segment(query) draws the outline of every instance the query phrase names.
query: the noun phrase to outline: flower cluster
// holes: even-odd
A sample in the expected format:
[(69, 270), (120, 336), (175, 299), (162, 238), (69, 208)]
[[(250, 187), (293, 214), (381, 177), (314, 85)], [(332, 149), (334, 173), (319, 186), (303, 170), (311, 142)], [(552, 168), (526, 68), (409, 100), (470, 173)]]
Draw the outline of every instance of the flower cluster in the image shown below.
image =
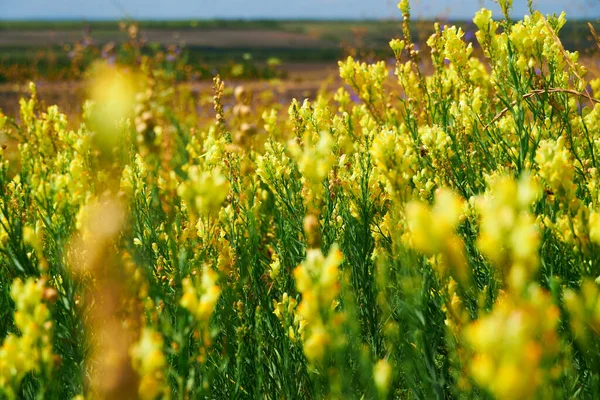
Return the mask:
[(139, 341), (132, 346), (130, 351), (134, 367), (140, 376), (139, 395), (141, 399), (154, 399), (163, 394), (166, 388), (164, 369), (166, 365), (166, 358), (163, 352), (164, 343), (160, 334), (146, 327), (142, 332)]
[(507, 176), (499, 176), (491, 177), (488, 183), (490, 190), (476, 200), (476, 207), (481, 218), (480, 233), (477, 244), (480, 250), (500, 269), (510, 284), (516, 287), (522, 287), (537, 270), (539, 263), (538, 249), (540, 242), (539, 225), (530, 211), (531, 205), (540, 195), (538, 187), (534, 181), (526, 174), (519, 182)]
[(559, 350), (559, 342), (556, 331), (559, 318), (559, 310), (551, 301), (550, 296), (537, 286), (530, 286), (525, 299), (499, 298), (492, 312), (469, 325), (464, 332), (467, 341), (474, 353), (470, 368), (473, 379), (499, 399), (516, 399), (529, 398), (540, 391), (541, 386), (550, 379), (555, 371), (547, 367), (553, 365)]
[(205, 266), (202, 271), (202, 276), (198, 285), (194, 284), (190, 278), (183, 279), (183, 295), (181, 299), (181, 306), (188, 310), (198, 322), (206, 324), (214, 310), (214, 309), (222, 291), (217, 284), (218, 276), (210, 267)]
[(337, 247), (332, 247), (329, 252), (328, 256), (324, 257), (320, 250), (312, 249), (307, 252), (306, 260), (293, 271), (298, 291), (302, 294), (302, 299), (298, 307), (298, 313), (306, 322), (306, 331), (304, 343), (304, 353), (311, 362), (316, 362), (323, 359), (331, 343), (338, 339), (327, 329), (330, 319), (338, 319), (342, 316), (335, 312), (337, 298), (339, 291), (339, 267), (343, 260), (343, 256)]
[(45, 288), (42, 280), (27, 279), (27, 281), (15, 280), (11, 287), (11, 296), (17, 308), (14, 317), (16, 327), (21, 334), (11, 333), (5, 338), (0, 348), (0, 393), (4, 392), (10, 397), (14, 397), (21, 381), (29, 372), (35, 372), (47, 376), (53, 365), (53, 358), (51, 337), (52, 329), (52, 323), (50, 319), (50, 311), (43, 301)]
[(465, 208), (465, 203), (459, 196), (447, 189), (439, 189), (435, 195), (435, 205), (431, 208), (420, 202), (412, 202), (407, 204), (406, 213), (409, 232), (408, 241), (417, 250), (430, 255), (443, 254), (442, 264), (447, 264), (453, 271), (456, 278), (463, 280), (467, 277), (466, 264), (463, 245), (460, 237), (456, 235), (456, 229)]

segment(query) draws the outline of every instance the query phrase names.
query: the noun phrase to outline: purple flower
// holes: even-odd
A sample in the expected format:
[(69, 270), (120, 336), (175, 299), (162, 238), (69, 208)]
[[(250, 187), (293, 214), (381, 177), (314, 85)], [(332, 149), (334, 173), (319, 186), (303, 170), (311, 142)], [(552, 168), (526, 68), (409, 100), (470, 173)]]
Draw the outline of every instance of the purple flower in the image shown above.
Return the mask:
[(474, 34), (473, 31), (469, 31), (471, 30), (467, 31), (466, 30), (464, 37), (466, 41), (470, 41), (474, 38)]
[(444, 59), (444, 64), (447, 65), (449, 65), (450, 64), (450, 60), (447, 58)]
[(350, 98), (352, 102), (356, 103), (360, 103), (361, 100), (360, 99), (353, 91), (350, 95)]

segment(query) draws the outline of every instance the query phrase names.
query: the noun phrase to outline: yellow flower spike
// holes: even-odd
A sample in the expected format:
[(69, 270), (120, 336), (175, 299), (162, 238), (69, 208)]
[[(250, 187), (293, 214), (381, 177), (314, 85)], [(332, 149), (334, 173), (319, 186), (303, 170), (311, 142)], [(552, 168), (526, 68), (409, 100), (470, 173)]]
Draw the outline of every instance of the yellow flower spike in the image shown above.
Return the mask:
[(407, 139), (402, 133), (395, 130), (386, 130), (377, 134), (374, 139), (370, 152), (373, 158), (377, 170), (381, 175), (382, 183), (386, 184), (386, 191), (390, 194), (398, 198), (399, 201), (405, 201), (409, 194), (410, 183), (415, 174), (415, 168), (417, 164), (417, 157), (413, 149)]
[(516, 261), (527, 260), (531, 255), (536, 253), (540, 243), (539, 231), (532, 215), (530, 214), (522, 214), (519, 220), (519, 224), (515, 226), (510, 235), (510, 246), (513, 250), (513, 256)]
[(396, 39), (392, 39), (389, 43), (389, 45), (393, 52), (396, 57), (398, 58), (400, 54), (403, 50), (405, 46), (405, 42), (404, 40)]
[(271, 279), (276, 280), (280, 275), (281, 270), (281, 266), (280, 259), (278, 253), (274, 253), (272, 261), (270, 264), (269, 276), (270, 274)]
[[(301, 311), (296, 312), (297, 302), (295, 299), (290, 298), (288, 294), (284, 293), (280, 302), (273, 300), (274, 311), (273, 312), (280, 321), (281, 325), (284, 329), (287, 327), (287, 335), (294, 344), (296, 343), (298, 334), (302, 339), (304, 328), (307, 322), (306, 322), (301, 314)], [(305, 309), (304, 312), (308, 312)]]
[(450, 231), (455, 229), (463, 213), (464, 205), (464, 200), (451, 190), (443, 188), (436, 191), (435, 198), (435, 202), (432, 211), (439, 229), (445, 234)]
[(343, 260), (343, 255), (341, 251), (335, 245), (330, 251), (324, 262), (319, 283), (320, 283), (325, 290), (330, 290), (334, 293), (337, 291), (332, 288), (338, 283), (338, 269), (341, 264)]
[[(0, 389), (7, 390), (18, 389), (21, 379), (27, 374), (34, 371), (38, 373), (43, 370), (46, 374), (52, 370), (52, 345), (51, 341), (52, 325), (50, 321), (50, 311), (42, 301), (44, 290), (44, 281), (29, 278), (24, 282), (16, 279), (11, 286), (11, 296), (15, 302), (17, 309), (14, 316), (15, 323), (20, 331), (21, 337), (12, 333), (7, 336), (0, 347)], [(11, 387), (12, 383), (16, 386)]]
[(210, 267), (204, 265), (199, 285), (194, 284), (190, 278), (187, 278), (182, 281), (183, 287), (183, 295), (180, 301), (180, 305), (185, 308), (195, 317), (198, 322), (204, 326), (208, 323), (220, 296), (221, 290), (217, 284), (218, 276)]
[(497, 302), (492, 312), (467, 326), (463, 334), (472, 352), (470, 373), (477, 384), (487, 389), (498, 399), (530, 398), (546, 380), (551, 379), (551, 370), (546, 368), (546, 365), (552, 365), (559, 352), (558, 337), (556, 330), (560, 315), (549, 294), (535, 285), (530, 285), (522, 298), (507, 297)]
[(428, 253), (438, 252), (441, 245), (438, 238), (434, 237), (429, 230), (430, 229), (432, 220), (429, 208), (421, 202), (411, 202), (406, 205), (406, 213), (410, 235), (411, 244), (416, 250)]
[(442, 34), (444, 41), (444, 56), (454, 64), (459, 70), (463, 69), (467, 66), (469, 58), (473, 50), (471, 44), (467, 45), (462, 39), (464, 35), (462, 28), (450, 27), (446, 27)]
[(139, 341), (132, 346), (130, 350), (133, 366), (140, 376), (140, 380), (138, 392), (141, 399), (154, 399), (165, 392), (166, 388), (166, 381), (163, 371), (166, 364), (166, 358), (163, 353), (164, 342), (161, 335), (149, 328), (145, 327), (142, 331)]
[(319, 326), (311, 328), (311, 332), (304, 344), (304, 353), (309, 361), (314, 363), (322, 360), (326, 352), (327, 347), (331, 340), (330, 336), (322, 326)]
[(430, 254), (442, 251), (446, 239), (451, 237), (454, 233), (464, 208), (464, 201), (457, 195), (453, 192), (447, 189), (441, 189), (436, 192), (434, 206), (431, 208), (420, 202), (411, 202), (406, 205), (406, 215), (409, 229), (411, 233), (412, 244), (415, 249), (422, 252)]
[(540, 142), (538, 149), (536, 153), (535, 160), (539, 167), (539, 174), (556, 193), (561, 192), (569, 199), (575, 196), (575, 188), (573, 183), (574, 169), (572, 158), (569, 151), (565, 146), (565, 139), (562, 135), (558, 140), (544, 140)]
[[(511, 283), (521, 288), (526, 286), (527, 281), (537, 269), (539, 265), (539, 258), (538, 249), (540, 242), (539, 225), (529, 210), (534, 200), (539, 197), (540, 191), (528, 175), (524, 175), (519, 182), (508, 176), (496, 175), (488, 179), (489, 190), (477, 199), (476, 206), (480, 219), (480, 231), (477, 244), (482, 253), (490, 259), (496, 266), (506, 273), (506, 277), (512, 276)], [(517, 267), (511, 275), (510, 270), (513, 264)]]
[(492, 11), (484, 8), (480, 9), (475, 15), (472, 22), (476, 25), (479, 30), (484, 32), (488, 34), (491, 33), (495, 33), (495, 28), (492, 32), (492, 30), (495, 26), (492, 17)]
[(539, 178), (537, 179), (532, 175), (528, 173), (524, 173), (519, 180), (517, 189), (518, 191), (517, 196), (518, 206), (525, 209), (532, 206), (535, 201), (539, 200), (541, 193), (541, 188), (538, 182)]
[[(333, 165), (335, 160), (332, 156), (332, 150), (334, 143), (330, 134), (326, 132), (322, 132), (314, 137), (304, 136), (304, 149), (301, 151), (295, 147), (293, 141), (290, 149), (298, 162), (298, 166), (300, 171), (307, 180), (313, 185), (321, 185), (324, 179)], [(315, 163), (316, 158), (319, 162)]]
[(336, 244), (330, 248), (329, 255), (325, 258), (319, 249), (309, 249), (304, 262), (299, 265), (294, 271), (294, 276), (296, 280), (296, 287), (303, 297), (298, 305), (298, 316), (302, 317), (302, 320), (294, 321), (302, 338), (305, 327), (307, 331), (304, 343), (304, 351), (309, 361), (314, 362), (322, 359), (333, 336), (337, 340), (343, 340), (337, 333), (332, 336), (331, 332), (336, 332), (341, 327), (334, 322), (339, 315), (335, 308), (331, 307), (339, 292), (339, 267), (343, 260), (343, 256)]
[(479, 354), (474, 356), (471, 364), (471, 374), (476, 381), (481, 382), (487, 382), (492, 381), (495, 373), (495, 368), (490, 357), (485, 354)]
[(309, 290), (312, 285), (311, 280), (312, 280), (309, 271), (305, 268), (297, 267), (293, 272), (296, 283), (296, 288), (297, 286), (298, 291), (303, 292)]
[(214, 169), (210, 171), (201, 171), (199, 167), (194, 165), (188, 169), (188, 179), (180, 184), (177, 189), (177, 194), (185, 200), (192, 208), (195, 211), (202, 215), (211, 215), (215, 216), (219, 211), (229, 192), (229, 182), (219, 169)]
[(397, 6), (402, 13), (403, 14), (408, 14), (410, 11), (410, 7), (409, 0), (401, 0), (398, 4)]

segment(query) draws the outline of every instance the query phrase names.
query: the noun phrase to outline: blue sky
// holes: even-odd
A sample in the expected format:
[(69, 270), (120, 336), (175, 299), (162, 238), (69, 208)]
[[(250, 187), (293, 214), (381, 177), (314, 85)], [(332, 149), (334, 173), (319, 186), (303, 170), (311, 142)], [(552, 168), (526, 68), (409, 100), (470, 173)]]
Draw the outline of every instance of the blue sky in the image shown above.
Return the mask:
[[(397, 0), (0, 0), (0, 19), (117, 19), (127, 16), (139, 19), (178, 19), (241, 18), (248, 19), (267, 18), (397, 18), (399, 13), (396, 7)], [(445, 18), (469, 18), (482, 6), (494, 10), (495, 15), (499, 15), (498, 6), (491, 0), (412, 0), (413, 15), (428, 18), (434, 17)], [(533, 3), (544, 13), (560, 12), (565, 9), (569, 18), (600, 18), (600, 0), (538, 0)], [(515, 7), (514, 16), (520, 16), (526, 13), (527, 0), (514, 0)]]

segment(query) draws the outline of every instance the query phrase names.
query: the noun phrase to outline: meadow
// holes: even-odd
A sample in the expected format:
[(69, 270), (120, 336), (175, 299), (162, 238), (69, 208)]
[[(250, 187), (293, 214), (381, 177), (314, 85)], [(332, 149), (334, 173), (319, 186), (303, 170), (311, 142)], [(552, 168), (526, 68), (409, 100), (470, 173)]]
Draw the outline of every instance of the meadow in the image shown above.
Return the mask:
[[(199, 65), (168, 42), (148, 50), (139, 29), (181, 29), (179, 25), (124, 22), (115, 34), (124, 35), (123, 42), (107, 47), (110, 41), (79, 47), (64, 68), (78, 93), (68, 94), (82, 104), (67, 111), (40, 99), (42, 84), (29, 83), (16, 112), (0, 111), (0, 398), (5, 399), (342, 399), (529, 399), (600, 398), (600, 78), (595, 78), (593, 52), (583, 57), (562, 39), (561, 30), (578, 25), (599, 49), (597, 33), (581, 21), (568, 25), (565, 14), (546, 16), (532, 9), (522, 21), (510, 18), (512, 0), (500, 0), (503, 16), (482, 8), (473, 18), (470, 29), (431, 22), (426, 38), (416, 36), (408, 0), (398, 3), (402, 22), (380, 53), (367, 34), (359, 33), (366, 46), (349, 49), (337, 66), (339, 77), (317, 87), (306, 87), (311, 97), (291, 99), (272, 89), (284, 83), (278, 64), (242, 55), (242, 71), (255, 69), (255, 76), (216, 70), (211, 82), (195, 86), (187, 81)], [(334, 23), (325, 35), (308, 35), (290, 20), (280, 37), (311, 43), (343, 41)], [(227, 26), (261, 33), (281, 28), (280, 23), (256, 21), (254, 27)], [(31, 76), (48, 78), (42, 70), (29, 70), (23, 75), (10, 75), (10, 86)], [(25, 65), (10, 61), (2, 71), (18, 74)], [(1, 29), (53, 29), (19, 23)], [(224, 28), (216, 22), (205, 22), (207, 31)], [(301, 22), (305, 30), (320, 24)]]

